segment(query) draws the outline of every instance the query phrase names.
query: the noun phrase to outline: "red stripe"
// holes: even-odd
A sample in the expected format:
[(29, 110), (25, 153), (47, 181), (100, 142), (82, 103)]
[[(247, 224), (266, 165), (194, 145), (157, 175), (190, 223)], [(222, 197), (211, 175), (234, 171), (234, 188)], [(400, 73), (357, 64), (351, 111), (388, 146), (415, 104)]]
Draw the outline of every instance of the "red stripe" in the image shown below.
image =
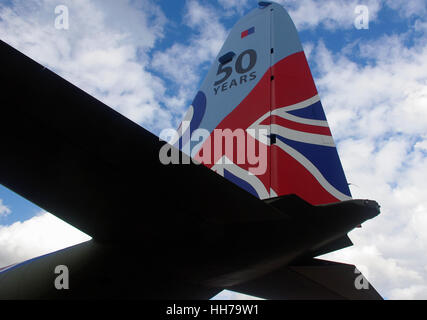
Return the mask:
[[(257, 119), (273, 109), (297, 103), (312, 97), (317, 93), (303, 52), (299, 52), (279, 62), (273, 66), (274, 81), (271, 81), (271, 70), (267, 70), (252, 91), (220, 122), (216, 128), (221, 129), (228, 128), (232, 130), (239, 128), (245, 129)], [(267, 190), (271, 187), (278, 195), (295, 194), (312, 204), (325, 204), (339, 201), (322, 187), (312, 174), (301, 164), (277, 146), (272, 144), (267, 155), (268, 166), (266, 172), (262, 175), (257, 175)], [(300, 130), (304, 125), (309, 132), (319, 132), (315, 130), (326, 130), (320, 133), (330, 135), (329, 128), (298, 124), (286, 125), (293, 128), (298, 125)], [(200, 153), (211, 149), (212, 155), (212, 146), (207, 138), (196, 159), (201, 160)], [(246, 170), (254, 166), (246, 163), (238, 166)], [(271, 121), (283, 125), (278, 119), (267, 118), (267, 125)], [(271, 99), (269, 94), (272, 83), (274, 88)], [(204, 164), (210, 169), (214, 164)]]
[(249, 31), (247, 30), (243, 31), (241, 34), (241, 38), (243, 38), (247, 36)]
[(272, 70), (274, 77), (272, 92), (272, 109), (280, 108), (280, 107), (292, 105), (310, 98), (317, 94), (317, 92), (304, 52), (302, 51), (291, 55), (276, 63), (272, 68)]
[(271, 187), (278, 195), (291, 194), (295, 194), (306, 201), (313, 205), (332, 203), (340, 201), (322, 187), (316, 179), (305, 167), (279, 147), (275, 145), (271, 145), (271, 152), (272, 166), (271, 170), (275, 173), (271, 175)]
[(270, 121), (271, 121), (271, 124), (276, 124), (278, 125), (286, 128), (304, 132), (316, 134), (326, 135), (331, 136), (330, 128), (326, 127), (303, 124), (291, 121), (283, 118), (279, 116), (273, 115), (272, 117), (271, 115), (271, 120), (269, 119), (264, 120), (261, 124), (268, 125), (269, 125)]

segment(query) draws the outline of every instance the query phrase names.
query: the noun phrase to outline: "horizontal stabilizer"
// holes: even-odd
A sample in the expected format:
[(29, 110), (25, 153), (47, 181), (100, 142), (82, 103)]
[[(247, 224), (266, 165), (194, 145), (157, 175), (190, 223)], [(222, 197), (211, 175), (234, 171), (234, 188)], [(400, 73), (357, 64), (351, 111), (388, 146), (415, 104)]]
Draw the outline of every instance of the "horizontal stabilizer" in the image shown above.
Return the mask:
[(315, 248), (311, 253), (310, 251), (310, 256), (314, 257), (326, 254), (335, 251), (352, 246), (354, 244), (353, 243), (347, 235), (346, 235), (318, 248)]
[(285, 267), (250, 282), (230, 288), (228, 289), (238, 292), (267, 299), (280, 300), (318, 300), (322, 299), (347, 300), (383, 300), (378, 293), (357, 270), (354, 265), (345, 264), (316, 259), (312, 259), (304, 264)]

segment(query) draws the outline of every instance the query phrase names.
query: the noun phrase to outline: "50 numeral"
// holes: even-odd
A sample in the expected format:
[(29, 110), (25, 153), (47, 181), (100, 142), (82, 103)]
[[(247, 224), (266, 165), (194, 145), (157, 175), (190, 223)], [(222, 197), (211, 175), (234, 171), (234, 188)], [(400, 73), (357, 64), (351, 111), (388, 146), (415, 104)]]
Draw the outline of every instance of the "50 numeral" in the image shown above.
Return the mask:
[[(237, 73), (241, 74), (249, 72), (255, 65), (257, 60), (257, 56), (256, 51), (252, 49), (249, 49), (244, 51), (237, 57), (235, 65), (235, 69)], [(226, 66), (223, 64), (219, 64), (217, 75), (224, 74), (224, 75), (221, 79), (216, 81), (213, 86), (216, 86), (227, 80), (230, 76), (232, 74), (233, 70), (231, 66)], [(245, 55), (249, 55), (249, 63), (247, 67), (243, 67), (243, 59)]]

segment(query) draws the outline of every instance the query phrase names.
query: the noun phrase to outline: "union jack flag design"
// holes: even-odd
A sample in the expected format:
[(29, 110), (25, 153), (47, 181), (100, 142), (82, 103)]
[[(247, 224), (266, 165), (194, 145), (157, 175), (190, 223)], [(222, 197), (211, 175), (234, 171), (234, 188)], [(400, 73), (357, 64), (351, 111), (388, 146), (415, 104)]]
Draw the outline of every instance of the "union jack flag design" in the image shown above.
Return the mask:
[[(229, 130), (244, 129), (246, 133), (246, 140), (252, 140), (258, 150), (263, 144), (267, 149), (267, 171), (260, 174), (250, 174), (250, 163), (237, 163), (235, 152), (229, 156), (225, 150), (216, 156), (212, 163), (205, 163), (201, 154), (211, 147), (210, 154), (214, 154), (213, 137), (203, 145), (196, 159), (259, 198), (266, 198), (288, 194), (295, 194), (312, 204), (322, 204), (351, 199), (351, 195), (330, 130), (303, 51), (283, 59), (271, 68), (275, 78), (271, 83), (268, 71), (265, 75), (248, 95), (215, 129)], [(259, 133), (263, 128), (266, 136), (251, 134), (251, 129)], [(271, 91), (271, 107), (259, 107), (268, 105), (269, 96), (264, 93)]]
[[(257, 197), (263, 199), (290, 194), (295, 194), (313, 205), (331, 203), (351, 199), (350, 191), (324, 111), (305, 56), (292, 21), (285, 12), (261, 10), (247, 22), (242, 23), (236, 30), (258, 30), (243, 42), (239, 39), (247, 33), (232, 32), (220, 52), (219, 57), (212, 67), (185, 117), (186, 124), (179, 129), (187, 134), (178, 139), (182, 149), (187, 148), (195, 159)], [(193, 142), (190, 136), (199, 127), (209, 132), (209, 136), (200, 142)], [(238, 146), (218, 148), (218, 141), (224, 138), (229, 141), (236, 140)], [(232, 60), (227, 59), (222, 62), (221, 56), (234, 52)], [(224, 134), (218, 140), (216, 134), (218, 130)], [(241, 136), (238, 132), (243, 132), (245, 139), (239, 140)], [(277, 15), (281, 18), (273, 19), (270, 15)], [(257, 157), (251, 158), (251, 149)], [(240, 148), (243, 143), (246, 148)]]
[[(271, 145), (271, 152), (274, 174), (272, 174), (271, 187), (279, 194), (295, 193), (312, 204), (319, 204), (328, 203), (351, 199), (351, 195), (332, 135), (306, 59), (303, 51), (285, 58), (272, 68), (277, 77), (273, 87), (273, 102), (270, 117), (271, 134), (275, 136), (275, 143)], [(261, 126), (265, 121), (260, 123)]]

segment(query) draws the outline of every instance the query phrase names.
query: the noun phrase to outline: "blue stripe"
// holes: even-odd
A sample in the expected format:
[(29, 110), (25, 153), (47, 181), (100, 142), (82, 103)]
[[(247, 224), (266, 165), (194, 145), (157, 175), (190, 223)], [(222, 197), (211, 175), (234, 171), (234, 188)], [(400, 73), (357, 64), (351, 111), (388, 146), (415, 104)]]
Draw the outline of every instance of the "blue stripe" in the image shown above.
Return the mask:
[(322, 146), (299, 142), (287, 139), (281, 136), (277, 135), (277, 138), (303, 155), (318, 169), (326, 180), (333, 186), (342, 193), (350, 197), (351, 195), (345, 175), (336, 149), (335, 147)]
[(260, 197), (254, 188), (246, 181), (234, 175), (230, 172), (226, 170), (224, 170), (224, 177), (227, 179), (240, 187), (253, 195), (258, 198), (260, 198)]
[(300, 117), (315, 120), (326, 120), (326, 118), (322, 105), (320, 101), (317, 102), (307, 107), (300, 109), (290, 111), (286, 111), (290, 114)]

